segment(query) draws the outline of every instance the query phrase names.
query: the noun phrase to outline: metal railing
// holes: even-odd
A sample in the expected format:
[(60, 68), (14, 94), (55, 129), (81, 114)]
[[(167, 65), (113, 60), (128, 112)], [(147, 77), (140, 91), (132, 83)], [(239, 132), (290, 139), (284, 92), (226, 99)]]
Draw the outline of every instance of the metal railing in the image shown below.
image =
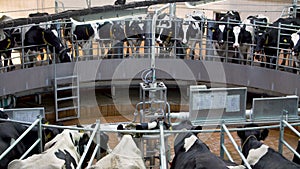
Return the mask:
[[(40, 145), (39, 149), (41, 153), (43, 151), (42, 134), (42, 118), (39, 118), (35, 120), (19, 137), (20, 138), (17, 138), (15, 142), (8, 147), (0, 156), (0, 160), (4, 158), (21, 140), (35, 127), (38, 126), (38, 138), (31, 147), (27, 150), (26, 151), (20, 158), (21, 160), (25, 158), (31, 151), (34, 148), (40, 143)], [(14, 122), (10, 120), (9, 120), (7, 121)]]
[[(216, 50), (212, 48), (212, 44), (215, 43), (210, 37), (208, 25), (209, 23), (216, 24), (230, 24), (227, 22), (222, 22), (207, 20), (201, 21), (204, 26), (205, 32), (201, 39), (190, 39), (190, 42), (193, 41), (197, 44), (194, 46), (188, 46), (182, 43), (178, 34), (178, 30), (175, 31), (171, 38), (171, 42), (162, 44), (155, 43), (154, 49), (155, 53), (155, 57), (162, 58), (168, 58), (172, 59), (177, 58), (191, 59), (191, 55), (195, 60), (221, 61), (230, 63), (234, 61), (242, 64), (244, 62), (251, 66), (260, 66), (260, 64), (273, 65), (277, 71), (283, 68), (298, 72), (300, 68), (296, 67), (292, 64), (297, 61), (291, 57), (291, 50), (279, 48), (280, 43), (278, 41), (277, 51), (278, 49), (278, 54), (276, 58), (277, 62), (275, 64), (271, 63), (267, 63), (263, 60), (255, 60), (253, 52), (247, 54), (251, 55), (251, 60), (244, 59), (239, 57), (239, 51), (231, 48), (233, 42), (228, 41), (228, 46), (224, 49)], [(61, 34), (62, 40), (68, 47), (72, 47), (73, 51), (74, 61), (95, 60), (113, 58), (117, 58), (121, 59), (128, 58), (150, 58), (151, 54), (151, 50), (147, 50), (154, 46), (149, 43), (145, 43), (147, 40), (143, 40), (142, 46), (128, 46), (126, 42), (122, 42), (111, 39), (110, 40), (104, 39), (100, 40), (100, 42), (106, 42), (107, 46), (100, 46), (99, 42), (93, 42), (91, 47), (83, 50), (78, 44), (85, 41), (79, 41), (73, 40), (73, 45), (66, 41), (66, 37)], [(42, 62), (42, 60), (36, 58), (37, 55), (28, 55), (24, 53), (24, 48), (33, 46), (26, 46), (18, 47), (12, 48), (13, 52), (13, 58), (14, 66), (18, 68), (26, 68), (28, 64), (33, 64), (36, 66), (38, 62)], [(288, 30), (296, 32), (300, 27), (280, 24), (279, 27), (275, 27), (267, 26), (270, 28), (278, 29), (278, 37), (282, 36), (281, 30)], [(24, 63), (24, 56), (34, 58), (36, 60)], [(181, 20), (175, 18), (170, 22), (173, 24), (178, 24)], [(285, 50), (285, 54), (290, 56), (286, 58), (282, 58), (283, 50)], [(69, 22), (54, 22), (53, 24), (61, 23), (59, 25), (64, 25)], [(9, 66), (7, 67), (1, 67), (2, 72), (13, 66)], [(45, 47), (45, 56), (49, 56), (50, 54)], [(153, 21), (144, 18), (144, 23)], [(46, 64), (49, 64), (49, 57), (46, 57)], [(179, 49), (183, 49), (184, 53), (178, 53)], [(84, 51), (88, 51), (88, 55), (83, 55)], [(254, 48), (255, 44), (247, 44)], [(63, 27), (60, 28), (60, 33), (62, 33)], [(55, 59), (55, 53), (51, 58)], [(275, 48), (271, 47), (265, 46), (265, 48)], [(281, 65), (281, 63), (285, 63), (287, 65)], [(3, 60), (9, 60), (7, 57)], [(262, 25), (259, 27), (267, 27)], [(189, 54), (193, 51), (193, 55)], [(219, 54), (223, 52), (223, 56)], [(236, 23), (229, 23), (232, 24), (238, 24)], [(22, 26), (17, 28), (23, 28)], [(268, 56), (272, 58), (273, 56)], [(21, 52), (14, 52), (19, 51)]]
[[(83, 130), (86, 132), (91, 132), (90, 137), (85, 150), (79, 161), (77, 168), (81, 168), (84, 158), (85, 158), (93, 140), (96, 140), (96, 146), (93, 151), (90, 161), (87, 163), (89, 168), (92, 164), (93, 160), (96, 156), (100, 154), (100, 132), (111, 133), (117, 133), (122, 132), (123, 134), (130, 133), (148, 133), (155, 134), (159, 135), (159, 142), (160, 156), (161, 162), (160, 166), (164, 169), (169, 168), (166, 159), (166, 153), (165, 136), (168, 135), (173, 134), (190, 132), (205, 133), (211, 133), (220, 132), (220, 157), (224, 159), (224, 152), (228, 158), (231, 162), (235, 162), (234, 161), (230, 154), (225, 145), (225, 133), (235, 149), (246, 167), (249, 169), (251, 169), (251, 167), (242, 153), (239, 146), (233, 137), (230, 132), (242, 131), (245, 130), (270, 129), (275, 129), (280, 128), (280, 133), (279, 152), (282, 153), (282, 144), (286, 145), (295, 155), (299, 157), (299, 155), (283, 138), (284, 132), (283, 128), (287, 127), (293, 131), (300, 138), (300, 133), (292, 126), (299, 126), (300, 124), (299, 122), (289, 123), (283, 119), (279, 124), (249, 128), (228, 128), (225, 122), (219, 128), (200, 130), (184, 130), (186, 131), (178, 130), (174, 131), (168, 130), (163, 129), (162, 123), (159, 123), (159, 129), (155, 130), (117, 130), (117, 124), (103, 124), (101, 125), (98, 119), (94, 128), (85, 127), (85, 128), (70, 126), (65, 126), (49, 125), (41, 124), (41, 119), (37, 119), (36, 121), (32, 123), (28, 129), (18, 138), (14, 144), (10, 146), (7, 150), (0, 155), (0, 160), (4, 157), (32, 128), (38, 125), (41, 129), (42, 127), (53, 128), (65, 129), (78, 130)], [(41, 142), (41, 134), (39, 134), (39, 138), (35, 142), (24, 154), (20, 159), (24, 159), (33, 148)], [(12, 120), (4, 120), (8, 121), (25, 124), (31, 124), (27, 122), (23, 122)], [(171, 123), (174, 125), (178, 123)]]

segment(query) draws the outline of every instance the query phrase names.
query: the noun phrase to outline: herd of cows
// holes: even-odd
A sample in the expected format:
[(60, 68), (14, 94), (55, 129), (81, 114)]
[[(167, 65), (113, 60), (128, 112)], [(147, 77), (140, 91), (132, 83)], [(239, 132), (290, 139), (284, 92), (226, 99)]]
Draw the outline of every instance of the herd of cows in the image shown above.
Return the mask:
[[(97, 169), (142, 169), (146, 168), (143, 156), (134, 139), (132, 134), (122, 132), (124, 128), (128, 130), (127, 125), (120, 123), (116, 129), (121, 134), (118, 134), (120, 141), (111, 151), (108, 144), (110, 138), (106, 132), (101, 132), (100, 139), (101, 156), (96, 156), (100, 158), (92, 159), (94, 150), (96, 146), (96, 142), (94, 138), (88, 148), (90, 138), (92, 135), (90, 130), (82, 130), (85, 129), (93, 129), (96, 125), (92, 124), (84, 127), (77, 125), (79, 130), (74, 130), (58, 128), (48, 128), (45, 126), (42, 131), (42, 137), (43, 149), (41, 153), (37, 145), (24, 159), (19, 159), (38, 137), (37, 127), (33, 128), (9, 153), (0, 160), (0, 165), (1, 169), (33, 169), (37, 168), (50, 169), (59, 169), (63, 168), (68, 169), (82, 168)], [(174, 138), (173, 149), (174, 155), (169, 164), (171, 169), (243, 169), (248, 168), (243, 164), (237, 164), (231, 161), (222, 159), (211, 152), (207, 144), (206, 144), (197, 137), (197, 134), (201, 134), (202, 127), (193, 125), (190, 120), (184, 120), (172, 126), (172, 131), (179, 131)], [(295, 155), (292, 162), (261, 141), (266, 139), (269, 133), (268, 129), (246, 130), (238, 130), (237, 134), (241, 140), (241, 150), (247, 161), (253, 169), (300, 169), (299, 160)], [(0, 155), (19, 138), (28, 127), (26, 125), (10, 121), (0, 121)], [(153, 121), (150, 123), (145, 123), (130, 125), (134, 130), (142, 130), (159, 129), (159, 121)], [(7, 114), (1, 111), (0, 118), (4, 119), (8, 118)], [(245, 128), (250, 127), (257, 127), (257, 124), (249, 124), (244, 126)], [(298, 144), (297, 152), (300, 149)]]
[[(179, 18), (166, 13), (159, 15), (156, 21), (155, 41), (159, 52), (167, 52), (167, 56), (175, 55), (176, 58), (187, 59), (196, 59), (195, 56), (196, 45), (199, 44), (199, 48), (211, 46), (211, 48), (206, 48), (206, 51), (213, 51), (211, 55), (206, 52), (206, 58), (210, 57), (214, 60), (245, 64), (255, 59), (261, 62), (261, 66), (271, 68), (275, 68), (278, 64), (279, 55), (283, 53), (284, 60), (280, 64), (285, 65), (289, 62), (292, 62), (289, 66), (299, 67), (299, 61), (298, 57), (300, 48), (299, 37), (299, 31), (300, 21), (295, 18), (281, 18), (270, 24), (268, 17), (261, 15), (250, 16), (242, 21), (239, 12), (235, 11), (229, 11), (221, 18), (217, 20), (211, 20), (206, 18), (204, 13), (200, 11), (194, 11), (183, 18)], [(79, 22), (71, 18), (61, 21), (53, 21), (50, 23), (44, 23), (0, 30), (0, 55), (5, 58), (3, 62), (5, 67), (14, 68), (11, 58), (12, 51), (16, 50), (20, 52), (22, 62), (29, 63), (36, 59), (37, 54), (31, 54), (37, 52), (41, 53), (48, 47), (50, 53), (55, 53), (56, 58), (56, 62), (70, 62), (79, 55), (78, 49), (81, 49), (83, 56), (93, 55), (92, 43), (97, 42), (101, 52), (102, 58), (116, 58), (139, 57), (142, 47), (144, 53), (148, 52), (151, 45), (151, 29), (153, 14), (149, 13), (148, 15), (136, 16), (129, 18), (115, 18), (111, 20), (103, 20), (87, 22)], [(0, 19), (4, 21), (12, 19), (4, 16)], [(39, 13), (30, 17), (38, 17)], [(205, 38), (206, 42), (201, 44)], [(42, 61), (44, 56), (41, 54)], [(293, 58), (289, 60), (286, 58)]]

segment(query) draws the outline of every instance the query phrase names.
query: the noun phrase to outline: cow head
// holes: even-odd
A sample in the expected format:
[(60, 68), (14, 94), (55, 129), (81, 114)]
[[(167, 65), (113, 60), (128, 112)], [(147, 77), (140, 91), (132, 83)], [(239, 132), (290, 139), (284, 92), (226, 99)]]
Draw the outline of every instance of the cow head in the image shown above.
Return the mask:
[(55, 52), (58, 56), (58, 57), (60, 60), (60, 62), (70, 62), (72, 58), (71, 53), (71, 49), (66, 49), (64, 45), (61, 41), (59, 37), (58, 33), (56, 29), (50, 29), (52, 28), (48, 29), (47, 29), (42, 32), (43, 38), (44, 43), (49, 46), (50, 51), (54, 52), (53, 50), (55, 50)]
[[(8, 119), (8, 115), (4, 112), (0, 110), (0, 119)], [(0, 122), (1, 122), (1, 121), (0, 120)]]
[(190, 120), (184, 120), (179, 123), (179, 124), (172, 126), (172, 129), (175, 130), (186, 130), (186, 132), (177, 134), (174, 142), (174, 146), (175, 154), (178, 153), (181, 149), (185, 149), (186, 152), (192, 145), (193, 145), (195, 141), (199, 140), (200, 141), (197, 137), (198, 132), (190, 132), (187, 130), (202, 130), (202, 126), (193, 126)]
[(251, 21), (248, 19), (244, 21), (242, 25), (236, 26), (233, 27), (234, 38), (234, 42), (233, 47), (235, 48), (239, 48), (240, 46), (240, 44), (252, 44), (252, 40), (254, 35), (254, 28), (251, 24)]
[(185, 45), (189, 40), (191, 38), (199, 39), (202, 33), (203, 35), (204, 33), (204, 26), (203, 28), (204, 22), (203, 24), (205, 17), (203, 12), (197, 12), (195, 11), (191, 14), (186, 15), (186, 16), (183, 21), (182, 30), (182, 31), (178, 32), (183, 34), (184, 35), (179, 35), (182, 37), (182, 41)]
[(300, 49), (300, 31), (297, 32), (292, 34), (291, 37), (290, 45), (293, 53), (292, 52), (293, 56), (294, 56), (298, 57)]
[[(163, 120), (161, 118), (157, 118), (157, 119), (150, 120), (149, 122), (138, 123), (120, 124), (117, 126), (117, 130), (150, 130), (159, 129), (159, 122)], [(143, 133), (130, 133), (133, 137), (138, 138), (142, 137)], [(165, 130), (166, 130), (170, 129), (170, 124), (166, 123), (168, 122), (163, 121), (163, 126)], [(123, 133), (121, 133), (119, 134), (122, 136), (125, 134)], [(128, 134), (129, 133), (125, 133), (126, 134)]]
[[(269, 131), (268, 129), (249, 129), (250, 130), (237, 131), (237, 134), (241, 140), (242, 147), (242, 151), (245, 156), (247, 157), (250, 149), (253, 148), (258, 148), (252, 146), (259, 146), (262, 144), (257, 142), (258, 141), (265, 140), (268, 135)], [(256, 124), (248, 124), (243, 127), (246, 128), (258, 127), (258, 125)], [(253, 139), (255, 143), (259, 143), (254, 145), (250, 143)]]
[(125, 39), (125, 35), (123, 26), (125, 26), (119, 21), (114, 21), (111, 27), (110, 26), (110, 30), (111, 38), (118, 41), (124, 41)]
[(94, 36), (93, 37), (93, 40), (97, 42), (101, 41), (100, 40), (100, 37), (98, 32), (99, 28), (99, 24), (97, 23), (90, 23), (90, 29), (88, 30), (90, 35)]
[(267, 46), (269, 42), (268, 38), (269, 40), (269, 32), (267, 31), (256, 31), (254, 37), (254, 45), (255, 43), (254, 52), (255, 52), (254, 55), (256, 59), (260, 60), (262, 55), (263, 55), (264, 47), (266, 44)]

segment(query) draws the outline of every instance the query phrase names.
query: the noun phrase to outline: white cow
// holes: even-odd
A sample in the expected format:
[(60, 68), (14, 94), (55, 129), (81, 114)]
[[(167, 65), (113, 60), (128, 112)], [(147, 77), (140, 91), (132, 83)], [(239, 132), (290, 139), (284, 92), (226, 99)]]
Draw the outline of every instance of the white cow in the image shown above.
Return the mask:
[(100, 160), (94, 165), (89, 168), (90, 169), (110, 169), (114, 168), (135, 169), (146, 169), (142, 156), (141, 152), (136, 145), (131, 135), (124, 135), (118, 145), (114, 148), (112, 152)]

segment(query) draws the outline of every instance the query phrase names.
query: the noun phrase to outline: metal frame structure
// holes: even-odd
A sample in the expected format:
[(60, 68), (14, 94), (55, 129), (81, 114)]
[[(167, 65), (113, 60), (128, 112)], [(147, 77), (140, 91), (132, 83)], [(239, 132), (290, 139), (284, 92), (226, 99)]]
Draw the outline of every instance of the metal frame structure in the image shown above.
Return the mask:
[[(80, 159), (79, 163), (77, 167), (79, 169), (80, 168), (90, 146), (94, 138), (96, 138), (96, 147), (93, 151), (91, 159), (94, 159), (95, 156), (100, 153), (100, 132), (112, 133), (116, 133), (120, 132), (125, 133), (149, 133), (154, 135), (158, 135), (159, 142), (160, 160), (161, 158), (160, 168), (168, 169), (167, 161), (165, 161), (167, 156), (165, 146), (166, 148), (166, 136), (168, 135), (180, 133), (185, 132), (190, 132), (209, 133), (220, 132), (221, 137), (220, 142), (220, 157), (224, 158), (226, 153), (226, 155), (230, 161), (234, 162), (230, 154), (225, 145), (225, 134), (228, 136), (229, 140), (233, 145), (235, 149), (238, 153), (244, 163), (247, 169), (251, 169), (251, 167), (246, 160), (234, 138), (232, 137), (231, 132), (240, 131), (246, 130), (244, 128), (227, 128), (231, 125), (225, 123), (221, 124), (219, 129), (210, 129), (200, 130), (174, 131), (164, 130), (163, 127), (162, 122), (160, 122), (158, 130), (126, 130), (118, 131), (115, 124), (105, 124), (101, 125), (100, 121), (96, 120), (95, 128), (91, 129), (85, 128), (84, 129), (72, 126), (63, 126), (49, 125), (45, 125), (41, 123), (41, 118), (39, 118), (32, 123), (10, 120), (5, 120), (8, 121), (25, 124), (31, 124), (29, 128), (18, 138), (14, 144), (9, 147), (5, 152), (0, 155), (1, 160), (31, 129), (37, 125), (40, 126), (39, 132), (43, 128), (41, 127), (58, 128), (62, 129), (81, 130), (88, 131), (92, 132), (86, 148), (83, 154)], [(249, 128), (247, 130), (252, 130), (268, 128), (269, 129), (273, 129), (280, 128), (280, 135), (278, 147), (278, 152), (282, 153), (282, 148), (284, 144), (287, 148), (297, 156), (299, 155), (284, 139), (284, 128), (287, 127), (293, 131), (300, 138), (300, 133), (292, 126), (300, 126), (300, 122), (289, 123), (283, 119), (278, 122), (279, 124)], [(26, 152), (21, 158), (22, 159), (36, 146), (40, 143), (41, 147), (41, 136)], [(92, 160), (90, 160), (88, 166), (89, 168), (92, 164)], [(177, 123), (173, 123), (173, 125)]]

